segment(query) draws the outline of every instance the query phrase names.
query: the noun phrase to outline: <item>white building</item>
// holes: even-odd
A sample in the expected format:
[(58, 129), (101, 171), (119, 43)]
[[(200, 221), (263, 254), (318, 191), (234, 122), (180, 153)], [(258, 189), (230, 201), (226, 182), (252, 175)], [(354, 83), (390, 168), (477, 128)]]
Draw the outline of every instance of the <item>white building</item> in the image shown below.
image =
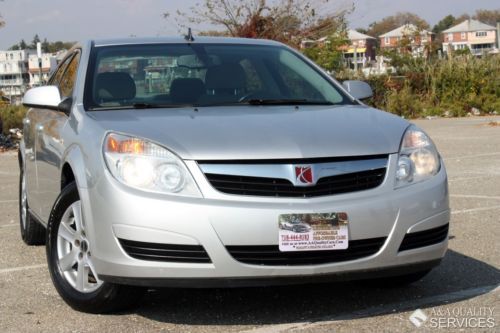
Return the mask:
[[(44, 84), (48, 81), (50, 73), (56, 68), (57, 64), (57, 54), (42, 54), (41, 63), (41, 68), (39, 59), (36, 54), (30, 54), (28, 61), (30, 85), (31, 87), (35, 86), (39, 86)], [(40, 75), (41, 73), (42, 80), (40, 80)]]
[(30, 79), (29, 74), (28, 59), (30, 55), (36, 54), (36, 50), (12, 50), (10, 51), (0, 51), (0, 91), (11, 100), (12, 103), (19, 103), (22, 97), (22, 96), (29, 86)]
[(451, 50), (458, 50), (469, 49), (472, 54), (477, 55), (491, 51), (495, 48), (495, 43), (497, 40), (497, 28), (483, 23), (476, 20), (469, 19), (458, 24), (448, 29), (443, 31), (443, 51), (448, 53)]

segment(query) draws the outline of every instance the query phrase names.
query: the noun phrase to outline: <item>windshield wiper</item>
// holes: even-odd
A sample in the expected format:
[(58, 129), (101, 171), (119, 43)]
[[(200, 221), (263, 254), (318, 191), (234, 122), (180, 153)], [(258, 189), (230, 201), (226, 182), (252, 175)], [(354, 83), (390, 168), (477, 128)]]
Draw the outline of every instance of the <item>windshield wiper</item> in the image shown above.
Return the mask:
[(326, 101), (313, 101), (305, 99), (251, 99), (249, 100), (241, 103), (246, 103), (252, 105), (333, 105), (333, 103)]
[(111, 110), (138, 109), (172, 108), (181, 108), (204, 107), (219, 106), (242, 105), (333, 105), (335, 104), (327, 101), (313, 101), (305, 99), (252, 99), (244, 101), (227, 102), (203, 104), (160, 104), (141, 102), (134, 103), (130, 105), (106, 106), (94, 107), (90, 109), (90, 111)]
[(162, 108), (175, 108), (192, 107), (195, 105), (191, 104), (158, 104), (144, 103), (140, 102), (142, 103), (133, 103), (130, 107), (137, 109), (143, 109)]

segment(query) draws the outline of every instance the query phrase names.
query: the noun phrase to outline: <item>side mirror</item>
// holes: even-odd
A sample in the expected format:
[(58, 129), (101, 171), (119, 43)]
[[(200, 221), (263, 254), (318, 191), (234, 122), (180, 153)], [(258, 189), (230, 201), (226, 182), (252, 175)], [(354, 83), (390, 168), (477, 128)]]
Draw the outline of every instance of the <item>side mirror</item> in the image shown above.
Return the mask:
[(354, 97), (359, 100), (361, 100), (369, 98), (373, 96), (373, 92), (369, 84), (365, 82), (356, 80), (347, 80), (342, 83), (343, 87)]
[(23, 101), (23, 105), (28, 107), (43, 108), (58, 110), (58, 107), (61, 102), (61, 98), (60, 93), (58, 87), (54, 86), (45, 86), (33, 88), (27, 91), (24, 96)]

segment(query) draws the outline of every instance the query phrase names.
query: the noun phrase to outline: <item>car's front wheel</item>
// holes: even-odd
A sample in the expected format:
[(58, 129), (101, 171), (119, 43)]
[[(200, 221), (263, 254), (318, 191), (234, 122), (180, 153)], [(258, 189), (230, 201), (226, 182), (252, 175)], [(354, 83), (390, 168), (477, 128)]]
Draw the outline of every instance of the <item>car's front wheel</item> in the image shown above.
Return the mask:
[(75, 310), (92, 313), (102, 313), (122, 310), (135, 304), (143, 294), (143, 289), (134, 287), (108, 283), (100, 280), (94, 265), (90, 244), (86, 231), (79, 194), (75, 183), (70, 183), (60, 194), (55, 204), (48, 223), (46, 251), (49, 269), (53, 283), (61, 297)]

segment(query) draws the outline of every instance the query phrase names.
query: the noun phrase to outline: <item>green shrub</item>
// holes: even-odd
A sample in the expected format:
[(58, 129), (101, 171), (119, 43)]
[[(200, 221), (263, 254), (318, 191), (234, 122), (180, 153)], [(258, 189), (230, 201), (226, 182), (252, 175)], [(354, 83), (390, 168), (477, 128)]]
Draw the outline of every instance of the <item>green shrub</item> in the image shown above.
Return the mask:
[(7, 105), (9, 106), (0, 106), (0, 124), (3, 124), (3, 133), (6, 134), (8, 133), (9, 129), (18, 128), (22, 129), (23, 125), (22, 121), (25, 116), (27, 110), (25, 107), (21, 106)]
[[(401, 76), (382, 75), (365, 78), (371, 85), (375, 95), (368, 103), (377, 108), (386, 110), (402, 116), (412, 118), (430, 116), (465, 116), (474, 108), (479, 109), (483, 115), (492, 112), (500, 113), (500, 56), (486, 56), (479, 58), (469, 55), (462, 55), (444, 59), (437, 59), (426, 61), (422, 59), (417, 61), (407, 60), (397, 71)], [(349, 70), (339, 73), (339, 80), (356, 79), (361, 79), (359, 73), (349, 74)]]
[(394, 113), (405, 118), (416, 118), (422, 115), (423, 111), (422, 105), (419, 98), (413, 93), (411, 88), (409, 84), (406, 84), (400, 91), (395, 90), (391, 90), (387, 96), (386, 105), (386, 110), (392, 113)]

